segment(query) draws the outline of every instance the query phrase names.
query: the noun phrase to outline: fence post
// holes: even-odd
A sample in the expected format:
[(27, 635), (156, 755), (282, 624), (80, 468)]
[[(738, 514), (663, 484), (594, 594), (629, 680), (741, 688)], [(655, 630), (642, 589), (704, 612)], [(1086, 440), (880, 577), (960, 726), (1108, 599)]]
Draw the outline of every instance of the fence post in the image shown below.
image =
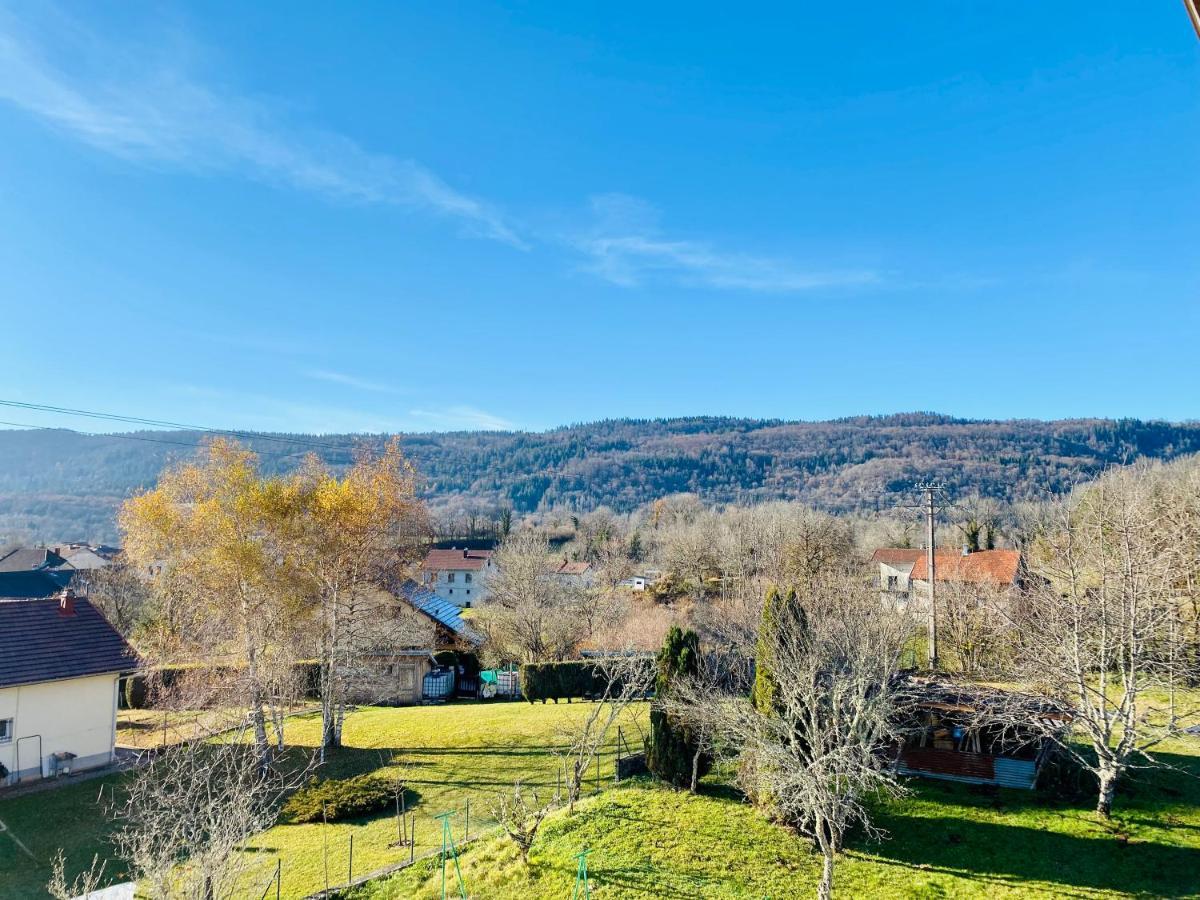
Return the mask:
[(464, 840), (469, 839), (470, 809), (470, 800), (468, 796), (465, 803), (465, 817)]
[(349, 852), (348, 873), (347, 884), (351, 884), (353, 881), (353, 860), (354, 838), (353, 832), (349, 837)]
[(415, 858), (415, 827), (416, 815), (415, 811), (412, 815), (411, 827), (409, 828), (410, 848), (410, 864), (412, 864)]
[(618, 736), (616, 752), (615, 768), (614, 781), (619, 783), (620, 779), (621, 771), (620, 767), (622, 750), (623, 736), (622, 726), (618, 726)]
[(276, 884), (276, 900), (280, 900), (281, 888), (281, 868), (282, 858), (277, 859)]

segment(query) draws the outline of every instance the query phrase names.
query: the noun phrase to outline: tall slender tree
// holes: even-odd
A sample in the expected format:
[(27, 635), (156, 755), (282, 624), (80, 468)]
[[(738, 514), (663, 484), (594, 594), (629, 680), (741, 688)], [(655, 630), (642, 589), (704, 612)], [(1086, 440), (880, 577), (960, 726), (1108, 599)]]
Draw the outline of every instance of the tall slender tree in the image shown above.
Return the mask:
[[(650, 740), (646, 758), (648, 769), (659, 778), (677, 787), (689, 786), (694, 791), (698, 779), (706, 773), (711, 763), (689, 725), (676, 720), (670, 715), (662, 701), (652, 706), (650, 717)], [(665, 702), (676, 679), (687, 679), (695, 676), (699, 668), (700, 654), (698, 638), (695, 632), (672, 625), (657, 656), (656, 696)]]

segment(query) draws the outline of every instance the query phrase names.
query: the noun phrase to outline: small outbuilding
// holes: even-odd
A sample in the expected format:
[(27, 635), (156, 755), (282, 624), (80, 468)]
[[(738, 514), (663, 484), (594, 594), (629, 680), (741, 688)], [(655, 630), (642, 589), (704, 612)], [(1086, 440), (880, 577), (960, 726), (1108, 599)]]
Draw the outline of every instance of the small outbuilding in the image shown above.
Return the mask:
[(1068, 728), (1072, 717), (1070, 710), (1043, 697), (941, 679), (905, 676), (902, 692), (905, 739), (898, 752), (898, 769), (902, 774), (1016, 788), (1033, 789), (1044, 764), (1052, 757), (1058, 746), (1051, 736)]

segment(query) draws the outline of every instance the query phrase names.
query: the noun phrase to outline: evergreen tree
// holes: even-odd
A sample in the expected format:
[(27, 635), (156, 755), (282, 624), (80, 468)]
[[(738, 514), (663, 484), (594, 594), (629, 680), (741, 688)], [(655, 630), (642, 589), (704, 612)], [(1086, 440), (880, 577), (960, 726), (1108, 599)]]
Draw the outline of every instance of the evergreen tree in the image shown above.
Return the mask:
[(755, 679), (752, 696), (754, 707), (767, 714), (777, 707), (778, 688), (773, 671), (773, 663), (771, 649), (773, 636), (783, 627), (795, 627), (802, 633), (806, 626), (806, 617), (794, 587), (789, 589), (786, 595), (781, 595), (776, 586), (770, 586), (765, 598), (760, 625), (755, 657)]
[[(647, 766), (653, 774), (677, 787), (685, 787), (690, 784), (697, 744), (689, 730), (672, 722), (663, 710), (652, 709), (650, 716), (651, 738), (647, 751)], [(674, 677), (696, 674), (699, 661), (699, 645), (697, 635), (692, 630), (683, 631), (677, 626), (672, 626), (657, 657), (656, 690), (659, 696), (665, 695)], [(711, 760), (703, 756), (700, 761), (699, 776), (706, 774), (711, 766)]]

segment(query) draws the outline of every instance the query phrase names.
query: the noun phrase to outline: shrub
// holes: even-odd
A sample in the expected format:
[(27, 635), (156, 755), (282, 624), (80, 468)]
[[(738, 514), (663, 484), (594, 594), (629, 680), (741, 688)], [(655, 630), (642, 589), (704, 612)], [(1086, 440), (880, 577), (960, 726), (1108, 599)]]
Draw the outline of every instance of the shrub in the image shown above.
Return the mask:
[[(691, 780), (694, 758), (699, 748), (692, 731), (672, 721), (662, 709), (654, 708), (650, 712), (651, 738), (647, 751), (646, 761), (649, 770), (659, 778), (677, 787), (687, 786)], [(697, 634), (691, 630), (683, 631), (677, 626), (672, 626), (657, 657), (656, 693), (660, 696), (664, 696), (674, 678), (695, 675), (699, 660), (699, 646)], [(697, 776), (705, 775), (711, 766), (711, 760), (705, 753), (698, 762)]]
[[(565, 699), (595, 697), (603, 693), (606, 686), (604, 671), (595, 663), (588, 660), (523, 664), (520, 668), (521, 687), (523, 695), (529, 702)], [(652, 665), (652, 660), (647, 659), (646, 666)]]
[(360, 816), (385, 808), (395, 797), (395, 787), (380, 777), (367, 774), (344, 779), (313, 779), (293, 794), (283, 806), (282, 813), (284, 820), (295, 823), (312, 822), (326, 820), (333, 821)]

